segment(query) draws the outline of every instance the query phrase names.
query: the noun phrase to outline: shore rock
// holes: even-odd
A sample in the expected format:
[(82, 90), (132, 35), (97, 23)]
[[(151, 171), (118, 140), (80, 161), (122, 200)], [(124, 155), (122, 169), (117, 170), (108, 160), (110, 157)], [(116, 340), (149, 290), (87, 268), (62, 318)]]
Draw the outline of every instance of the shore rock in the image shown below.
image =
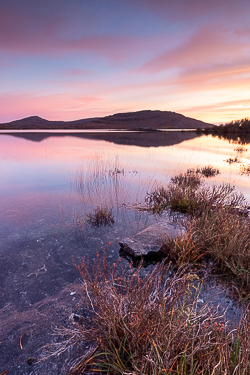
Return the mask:
[(165, 222), (152, 225), (140, 232), (130, 238), (126, 238), (122, 240), (119, 244), (122, 250), (136, 258), (143, 256), (148, 256), (157, 255), (161, 249), (164, 241), (167, 237), (172, 239), (183, 234), (185, 230), (184, 227), (179, 224), (170, 222)]

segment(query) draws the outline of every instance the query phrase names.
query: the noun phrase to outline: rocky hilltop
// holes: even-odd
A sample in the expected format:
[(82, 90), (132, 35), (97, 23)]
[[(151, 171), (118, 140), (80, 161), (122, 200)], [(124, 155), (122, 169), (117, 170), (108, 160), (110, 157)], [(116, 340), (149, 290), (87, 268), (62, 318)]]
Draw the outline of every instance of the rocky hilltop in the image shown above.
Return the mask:
[(125, 113), (120, 113), (108, 116), (95, 118), (82, 119), (74, 121), (51, 121), (35, 116), (0, 124), (0, 129), (31, 129), (29, 130), (38, 129), (109, 129), (142, 130), (173, 129), (192, 129), (213, 127), (213, 125), (202, 121), (187, 117), (183, 115), (174, 112), (154, 110), (155, 111), (147, 110), (142, 111)]

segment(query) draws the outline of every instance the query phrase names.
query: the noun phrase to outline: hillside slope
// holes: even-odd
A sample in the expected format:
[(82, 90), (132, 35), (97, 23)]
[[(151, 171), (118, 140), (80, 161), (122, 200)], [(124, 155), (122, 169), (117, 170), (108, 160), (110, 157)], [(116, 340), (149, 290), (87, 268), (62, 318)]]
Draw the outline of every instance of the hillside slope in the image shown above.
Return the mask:
[(79, 129), (114, 129), (137, 130), (145, 130), (168, 129), (168, 128), (175, 129), (192, 129), (212, 127), (214, 125), (190, 118), (174, 112), (166, 111), (157, 111), (146, 110), (144, 111), (126, 113), (120, 113), (104, 117), (84, 119), (73, 121), (51, 121), (35, 116), (30, 117), (6, 123), (0, 123), (0, 129)]

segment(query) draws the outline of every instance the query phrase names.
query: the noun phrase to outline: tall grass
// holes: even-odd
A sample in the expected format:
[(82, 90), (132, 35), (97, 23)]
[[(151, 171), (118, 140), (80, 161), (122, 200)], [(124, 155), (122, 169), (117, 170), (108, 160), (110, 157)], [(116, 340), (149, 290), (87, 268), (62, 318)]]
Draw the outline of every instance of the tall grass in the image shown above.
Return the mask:
[(189, 214), (186, 224), (187, 231), (184, 235), (173, 240), (167, 240), (162, 249), (163, 253), (178, 266), (188, 262), (191, 264), (199, 261), (208, 259), (213, 261), (213, 266), (223, 272), (234, 277), (234, 281), (243, 289), (250, 290), (250, 220), (248, 216), (248, 204), (242, 194), (235, 191), (235, 187), (229, 184), (223, 184), (211, 187), (204, 185), (202, 178), (197, 174), (195, 170), (190, 170), (186, 173), (182, 173), (172, 178), (170, 184), (166, 188), (160, 187), (147, 196), (146, 200), (148, 204), (153, 210), (158, 212), (167, 208)]
[[(235, 192), (235, 188), (228, 184), (210, 187), (203, 185), (207, 172), (202, 174), (201, 169), (174, 176), (167, 187), (159, 187), (146, 196), (148, 207), (158, 212), (167, 208), (187, 213), (186, 233), (173, 240), (166, 240), (162, 250), (171, 262), (166, 267), (166, 262), (159, 264), (146, 274), (140, 267), (133, 270), (131, 264), (124, 268), (118, 261), (112, 265), (108, 262), (106, 254), (101, 256), (97, 253), (96, 260), (92, 263), (83, 259), (80, 263), (75, 265), (82, 279), (78, 322), (72, 321), (72, 328), (56, 330), (63, 338), (62, 342), (54, 345), (54, 354), (60, 354), (69, 350), (73, 345), (81, 349), (86, 341), (91, 346), (88, 351), (84, 350), (79, 358), (71, 362), (68, 375), (87, 374), (101, 372), (105, 374), (136, 375), (244, 375), (250, 374), (250, 332), (249, 305), (239, 324), (233, 327), (225, 318), (225, 312), (207, 302), (203, 303), (199, 298), (202, 282), (195, 272), (190, 272), (190, 265), (196, 265), (204, 259), (203, 266), (212, 261), (215, 270), (231, 275), (242, 289), (248, 292), (250, 287), (250, 220), (246, 213), (244, 196)], [(178, 265), (173, 273), (172, 264)]]
[(77, 168), (72, 179), (72, 195), (73, 199), (72, 214), (72, 221), (75, 226), (81, 227), (89, 223), (92, 225), (94, 216), (99, 207), (100, 211), (112, 212), (114, 222), (117, 218), (120, 213), (123, 215), (127, 207), (132, 208), (140, 203), (146, 192), (154, 182), (153, 178), (142, 178), (137, 170), (131, 169), (129, 164), (119, 159), (118, 155), (110, 155), (103, 152), (98, 152), (89, 161), (87, 165), (82, 165)]
[(199, 217), (192, 217), (187, 225), (187, 231), (182, 237), (166, 242), (162, 249), (168, 257), (174, 261), (177, 267), (185, 262), (194, 263), (203, 259), (212, 261), (214, 269), (231, 277), (235, 283), (239, 285), (242, 292), (249, 292), (250, 288), (250, 221), (248, 217), (242, 216), (229, 207), (220, 206), (211, 210), (205, 210)]
[(92, 209), (97, 210), (97, 206), (103, 212), (107, 210), (112, 211), (119, 209), (121, 205), (121, 201), (124, 197), (125, 191), (124, 176), (125, 172), (124, 168), (120, 165), (118, 157), (113, 160), (103, 153), (99, 153), (89, 162), (88, 166), (80, 166), (76, 171), (73, 180), (72, 188), (73, 200), (73, 206), (72, 219), (74, 224), (79, 225), (83, 225), (89, 222), (93, 224), (93, 216), (95, 213)]
[(91, 343), (91, 349), (71, 364), (69, 374), (83, 374), (93, 372), (101, 372), (107, 374), (123, 374), (158, 375), (163, 374), (196, 375), (200, 374), (213, 375), (219, 374), (238, 375), (248, 374), (250, 370), (250, 327), (247, 312), (238, 327), (231, 329), (224, 316), (219, 310), (208, 303), (201, 304), (198, 298), (201, 285), (196, 274), (186, 272), (185, 268), (180, 268), (174, 276), (170, 277), (168, 268), (162, 264), (157, 266), (143, 278), (139, 268), (129, 275), (126, 270), (121, 271), (119, 264), (108, 265), (107, 256), (101, 257), (97, 253), (97, 258), (93, 265), (84, 260), (76, 266), (82, 278), (82, 289), (79, 297), (82, 303), (82, 317), (79, 323), (74, 323), (71, 329), (58, 330), (66, 339), (56, 347), (56, 354), (66, 351), (72, 345), (80, 346), (84, 341)]

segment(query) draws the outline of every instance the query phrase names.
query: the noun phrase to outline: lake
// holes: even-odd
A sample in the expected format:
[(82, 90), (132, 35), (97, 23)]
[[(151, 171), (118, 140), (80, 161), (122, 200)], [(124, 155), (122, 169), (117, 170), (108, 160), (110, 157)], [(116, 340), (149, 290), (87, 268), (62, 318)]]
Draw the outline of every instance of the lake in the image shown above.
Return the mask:
[[(119, 257), (119, 240), (136, 233), (163, 218), (135, 208), (145, 199), (146, 194), (159, 185), (166, 185), (174, 174), (199, 166), (212, 165), (220, 170), (221, 174), (205, 182), (211, 185), (226, 182), (235, 185), (237, 192), (242, 192), (250, 202), (250, 177), (248, 171), (250, 160), (250, 144), (243, 145), (208, 135), (199, 135), (193, 132), (91, 132), (14, 132), (5, 133), (1, 131), (0, 136), (0, 233), (1, 240), (0, 257), (1, 264), (0, 285), (0, 351), (0, 373), (8, 369), (8, 374), (36, 374), (35, 369), (25, 363), (28, 356), (36, 357), (38, 348), (46, 343), (51, 329), (51, 324), (64, 324), (73, 310), (77, 300), (75, 294), (79, 287), (79, 275), (72, 262), (72, 256), (77, 261), (84, 256), (91, 261), (95, 258), (96, 251), (100, 251), (105, 247), (111, 263)], [(109, 226), (95, 226), (91, 220), (97, 207), (104, 207), (112, 212), (114, 223)], [(58, 363), (54, 366), (50, 363), (46, 373), (61, 374)]]

